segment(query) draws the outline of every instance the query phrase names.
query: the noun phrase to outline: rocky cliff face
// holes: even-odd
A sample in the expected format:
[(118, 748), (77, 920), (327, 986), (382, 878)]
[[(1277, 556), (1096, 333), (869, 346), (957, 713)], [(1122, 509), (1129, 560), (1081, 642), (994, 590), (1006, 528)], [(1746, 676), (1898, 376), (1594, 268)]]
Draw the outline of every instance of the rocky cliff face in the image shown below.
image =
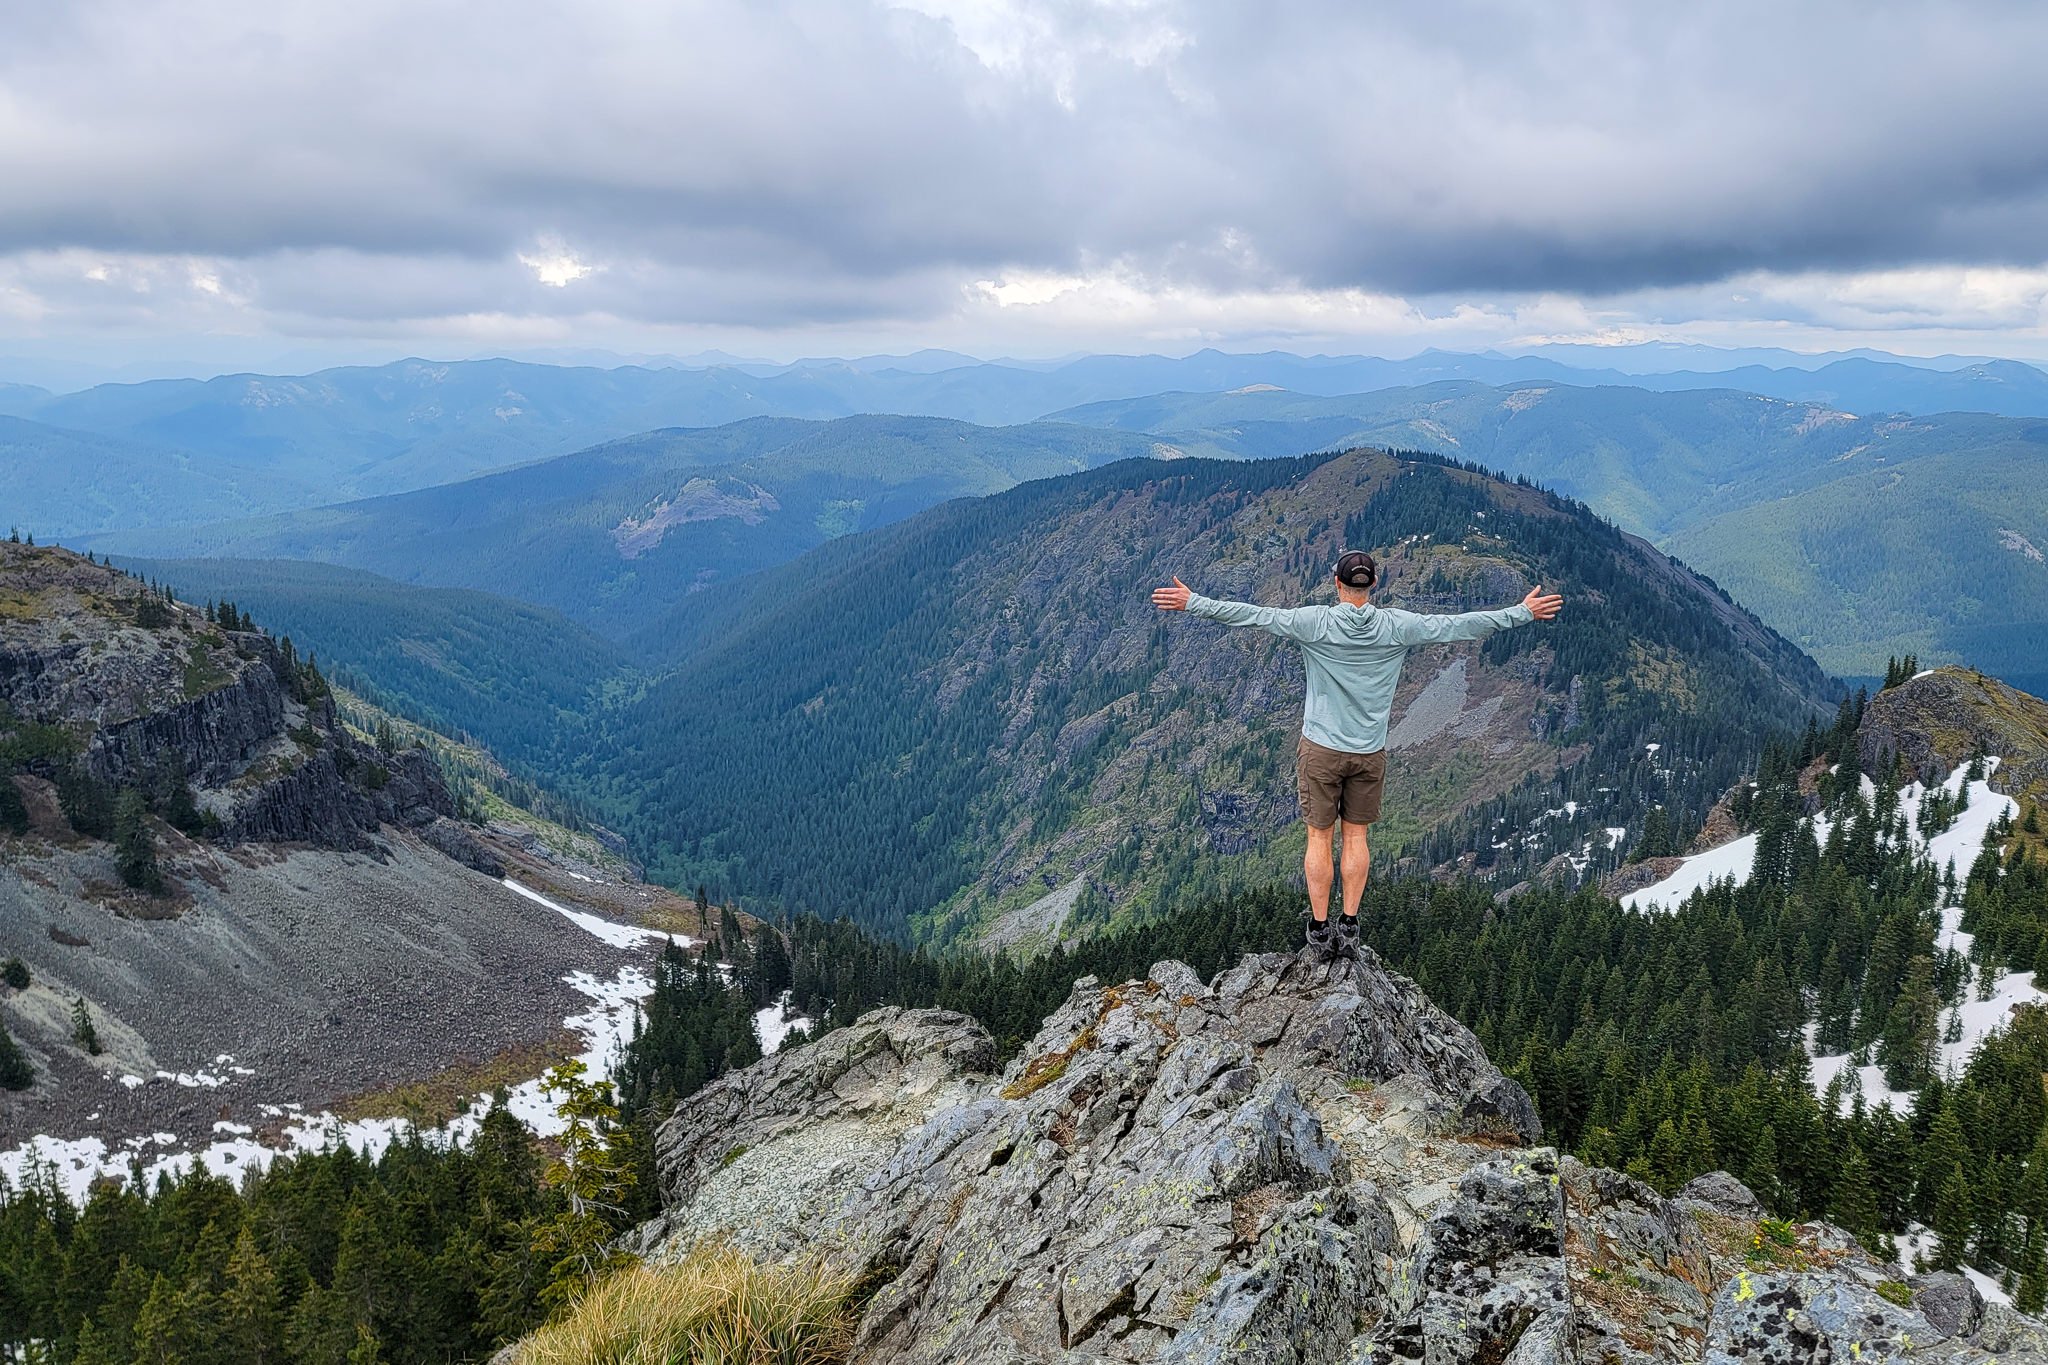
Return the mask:
[(1909, 775), (1927, 779), (1944, 777), (1980, 750), (2003, 757), (1990, 785), (2009, 794), (2048, 798), (2048, 703), (1973, 670), (1953, 666), (1936, 669), (1877, 694), (1869, 700), (1858, 734), (1859, 759), (1866, 772), (1879, 773), (1889, 757), (1896, 754)]
[(1109, 985), (1084, 978), (1018, 1059), (996, 1076), (990, 1039), (970, 1018), (945, 1011), (878, 1010), (843, 1030), (723, 1079), (683, 1103), (658, 1135), (665, 1215), (643, 1232), (643, 1247), (666, 1256), (721, 1236), (764, 1258), (826, 1257), (857, 1276), (862, 1289), (855, 1361), (910, 1365), (950, 1362), (1354, 1362), (1521, 1365), (1544, 1362), (1944, 1360), (2047, 1359), (2048, 1332), (1944, 1275), (1898, 1285), (1836, 1228), (1798, 1227), (1790, 1245), (1758, 1235), (1760, 1208), (1732, 1177), (1705, 1177), (1675, 1199), (1546, 1149), (1528, 1096), (1493, 1066), (1473, 1036), (1368, 952), (1357, 963), (1314, 964), (1289, 955), (1252, 956), (1205, 984), (1180, 962), (1155, 963), (1145, 980)]
[[(114, 786), (146, 785), (173, 764), (180, 766), (226, 842), (295, 841), (341, 850), (364, 850), (381, 823), (432, 834), (450, 855), (488, 871), (484, 851), (446, 824), (455, 807), (431, 758), (417, 751), (385, 756), (338, 724), (331, 699), (294, 685), (294, 663), (260, 631), (224, 630), (190, 605), (159, 599), (141, 582), (61, 549), (0, 543), (0, 703), (14, 723), (52, 727), (68, 736), (75, 760), (95, 777)], [(52, 776), (59, 760), (45, 754), (30, 766)]]

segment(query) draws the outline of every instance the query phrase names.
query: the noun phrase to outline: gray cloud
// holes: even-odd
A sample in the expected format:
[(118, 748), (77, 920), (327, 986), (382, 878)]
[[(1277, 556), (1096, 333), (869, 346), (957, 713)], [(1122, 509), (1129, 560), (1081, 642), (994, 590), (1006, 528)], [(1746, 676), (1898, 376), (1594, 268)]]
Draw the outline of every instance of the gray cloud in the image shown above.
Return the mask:
[[(931, 12), (844, 0), (709, 0), (688, 4), (589, 3), (180, 5), (163, 0), (81, 0), (9, 14), (0, 68), (0, 254), (80, 249), (223, 260), (227, 292), (271, 314), (332, 319), (597, 312), (652, 322), (771, 325), (942, 314), (970, 281), (1012, 271), (1120, 270), (1163, 287), (1361, 289), (1416, 295), (1557, 290), (1590, 295), (1702, 283), (1749, 271), (1860, 270), (1921, 263), (2040, 264), (2048, 250), (2048, 13), (2028, 4), (1726, 4), (1679, 10), (1628, 3), (1363, 5), (1341, 0), (1254, 7), (1226, 0), (1054, 0)], [(551, 240), (597, 270), (556, 290), (517, 261)]]

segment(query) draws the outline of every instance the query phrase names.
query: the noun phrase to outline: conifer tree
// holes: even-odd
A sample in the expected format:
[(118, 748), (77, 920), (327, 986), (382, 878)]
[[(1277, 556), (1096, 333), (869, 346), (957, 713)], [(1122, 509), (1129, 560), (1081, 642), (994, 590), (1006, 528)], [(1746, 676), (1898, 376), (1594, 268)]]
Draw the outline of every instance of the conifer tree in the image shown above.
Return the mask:
[(1969, 1237), (1973, 1224), (1973, 1204), (1969, 1181), (1961, 1164), (1956, 1164), (1942, 1182), (1935, 1204), (1932, 1227), (1936, 1235), (1933, 1268), (1952, 1272), (1960, 1270), (1967, 1254)]
[(130, 788), (123, 791), (116, 803), (114, 817), (114, 839), (117, 867), (124, 884), (154, 895), (164, 892), (165, 882), (157, 860), (154, 839), (146, 821), (146, 808), (141, 790)]
[(367, 1324), (357, 1323), (357, 1339), (346, 1358), (347, 1365), (383, 1365), (385, 1358), (378, 1338)]
[(0, 1089), (17, 1090), (27, 1089), (34, 1081), (34, 1068), (1, 1022), (0, 1024)]
[(2048, 1234), (2039, 1223), (2029, 1225), (2020, 1259), (2018, 1284), (2014, 1302), (2021, 1312), (2039, 1315), (2048, 1304)]
[(1766, 1207), (1777, 1207), (1783, 1202), (1780, 1187), (1780, 1157), (1773, 1127), (1767, 1123), (1758, 1136), (1743, 1175), (1744, 1182)]
[(135, 1365), (181, 1365), (200, 1354), (206, 1344), (204, 1307), (162, 1273), (154, 1277), (149, 1295), (136, 1319), (135, 1331)]
[(287, 1329), (287, 1358), (297, 1365), (347, 1365), (348, 1354), (358, 1342), (358, 1325), (350, 1316), (340, 1294), (315, 1282), (305, 1291), (292, 1311)]
[(1908, 965), (1906, 977), (1887, 1019), (1881, 1041), (1880, 1058), (1888, 1085), (1900, 1090), (1917, 1088), (1929, 1074), (1940, 1033), (1940, 1004), (1934, 989), (1933, 960), (1923, 955), (1915, 955)]
[(19, 790), (11, 777), (4, 767), (0, 767), (0, 833), (19, 835), (26, 834), (31, 826), (27, 809)]
[(98, 1056), (102, 1050), (90, 1012), (85, 999), (81, 996), (75, 999), (72, 1015), (73, 1025), (73, 1041), (90, 1056)]
[(220, 1341), (233, 1359), (253, 1365), (270, 1365), (284, 1360), (284, 1321), (281, 1292), (274, 1269), (257, 1244), (249, 1224), (242, 1225), (228, 1264), (220, 1305)]
[(625, 1257), (615, 1245), (613, 1219), (623, 1213), (636, 1174), (626, 1133), (607, 1086), (585, 1080), (586, 1066), (573, 1058), (552, 1068), (543, 1081), (542, 1094), (551, 1100), (566, 1127), (556, 1140), (561, 1153), (543, 1172), (543, 1181), (563, 1198), (563, 1211), (536, 1227), (533, 1246), (548, 1266), (548, 1281), (540, 1292), (540, 1301), (552, 1311), (576, 1300), (593, 1280)]
[(1932, 1223), (1936, 1203), (1949, 1171), (1974, 1160), (1954, 1106), (1943, 1096), (1920, 1152), (1919, 1176), (1914, 1211), (1921, 1220)]
[(1851, 1140), (1844, 1156), (1835, 1187), (1835, 1197), (1831, 1212), (1835, 1222), (1855, 1235), (1875, 1255), (1882, 1230), (1870, 1165), (1859, 1147)]
[(1670, 815), (1661, 804), (1650, 807), (1644, 818), (1642, 834), (1628, 861), (1638, 862), (1657, 857), (1668, 856), (1676, 852), (1676, 838)]
[(1650, 1182), (1666, 1194), (1674, 1193), (1688, 1179), (1684, 1172), (1682, 1143), (1677, 1126), (1667, 1117), (1657, 1127), (1649, 1149)]
[(113, 797), (107, 786), (78, 763), (69, 763), (60, 772), (56, 784), (60, 808), (71, 826), (78, 834), (94, 838), (106, 836), (113, 828)]
[(136, 1358), (136, 1327), (152, 1289), (152, 1276), (125, 1254), (120, 1259), (110, 1282), (91, 1287), (102, 1296), (94, 1312), (77, 1320), (80, 1346), (75, 1360), (81, 1365), (132, 1365)]
[(155, 773), (153, 784), (153, 803), (169, 825), (188, 835), (200, 830), (204, 822), (187, 775), (185, 759), (182, 753), (174, 751), (169, 758)]
[(18, 956), (11, 956), (0, 962), (0, 983), (15, 990), (26, 990), (31, 983), (31, 975), (27, 966)]

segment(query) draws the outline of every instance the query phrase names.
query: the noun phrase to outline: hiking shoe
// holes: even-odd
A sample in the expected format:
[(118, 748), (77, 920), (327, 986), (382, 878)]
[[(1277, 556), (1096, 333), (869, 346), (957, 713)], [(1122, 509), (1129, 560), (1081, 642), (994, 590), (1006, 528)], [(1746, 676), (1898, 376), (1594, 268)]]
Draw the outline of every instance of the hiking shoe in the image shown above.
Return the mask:
[(1337, 955), (1354, 960), (1358, 957), (1361, 934), (1357, 918), (1339, 916), (1333, 922), (1335, 926), (1334, 940)]
[(1336, 952), (1336, 931), (1329, 920), (1317, 921), (1311, 916), (1308, 920), (1305, 936), (1305, 944), (1308, 951), (1319, 960), (1328, 961)]

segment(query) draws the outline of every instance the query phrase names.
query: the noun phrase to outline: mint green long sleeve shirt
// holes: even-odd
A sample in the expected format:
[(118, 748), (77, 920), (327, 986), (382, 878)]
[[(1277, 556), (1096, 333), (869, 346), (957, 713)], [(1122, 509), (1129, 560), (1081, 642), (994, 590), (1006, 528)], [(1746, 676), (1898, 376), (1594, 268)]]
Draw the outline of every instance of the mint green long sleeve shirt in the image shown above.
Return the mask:
[(1321, 605), (1292, 608), (1275, 608), (1189, 595), (1187, 612), (1234, 626), (1253, 626), (1294, 642), (1301, 648), (1306, 672), (1306, 694), (1302, 732), (1312, 742), (1343, 752), (1370, 753), (1384, 749), (1390, 708), (1407, 650), (1419, 645), (1480, 640), (1500, 630), (1526, 624), (1535, 618), (1526, 606), (1451, 615), (1425, 615), (1375, 606)]

